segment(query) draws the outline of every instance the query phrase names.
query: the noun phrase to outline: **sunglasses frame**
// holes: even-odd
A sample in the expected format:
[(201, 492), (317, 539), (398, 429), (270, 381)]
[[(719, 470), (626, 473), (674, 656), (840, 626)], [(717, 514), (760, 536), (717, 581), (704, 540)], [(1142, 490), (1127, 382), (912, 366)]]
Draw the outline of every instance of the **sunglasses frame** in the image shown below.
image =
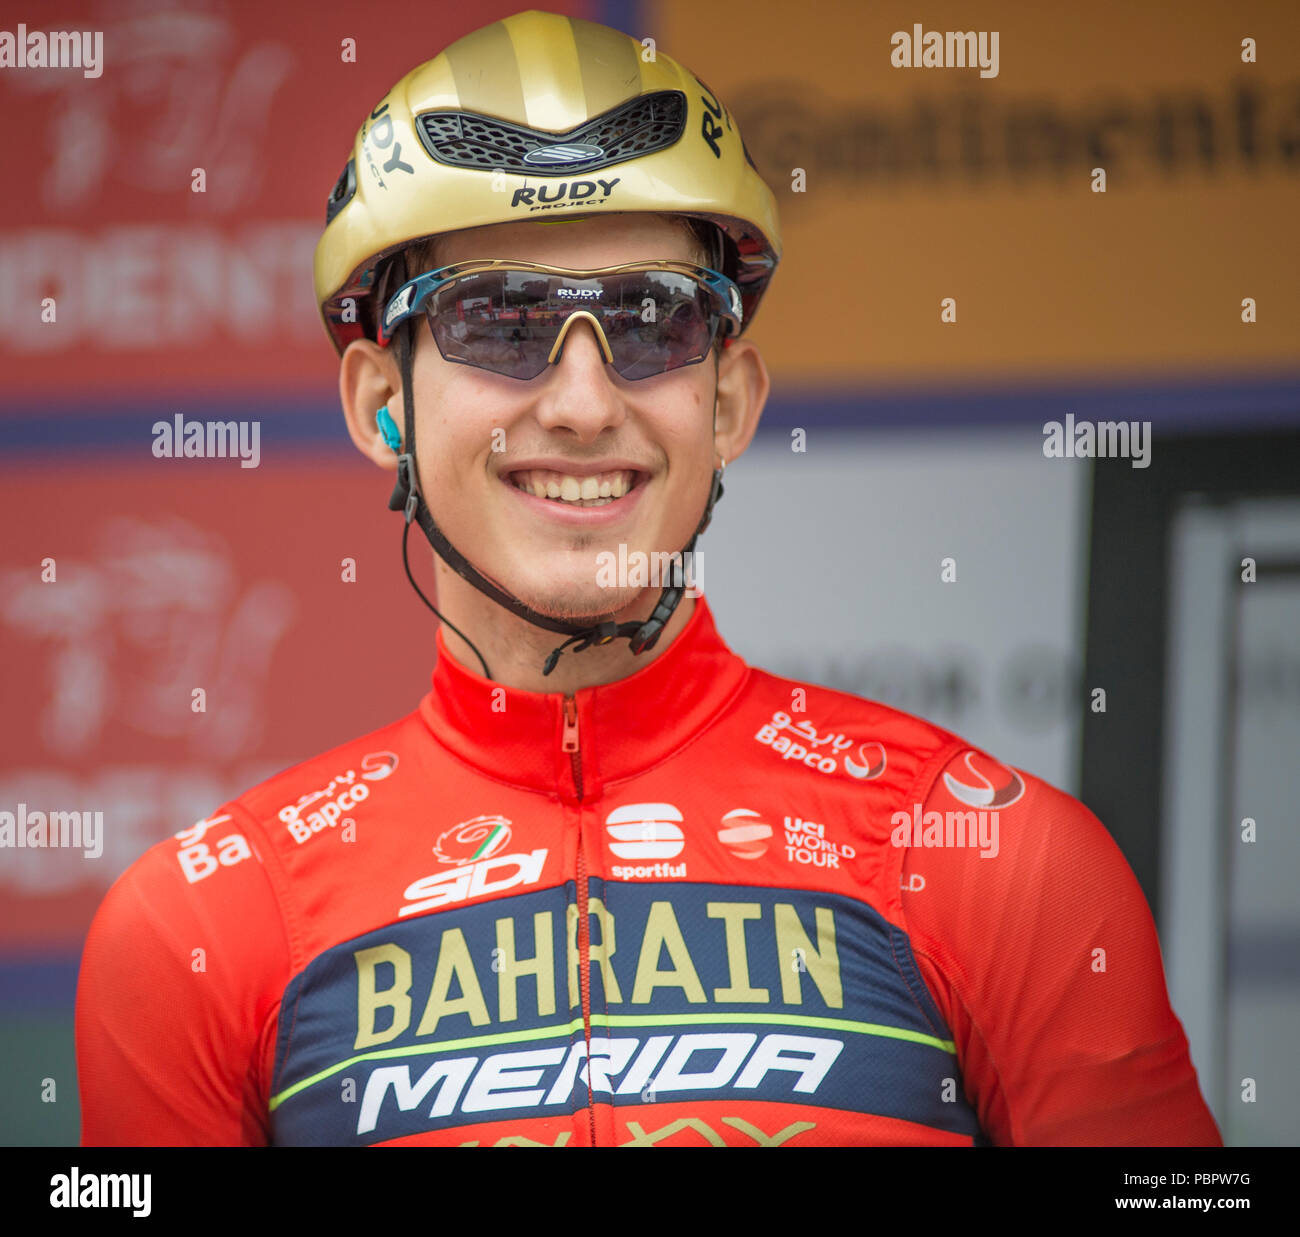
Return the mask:
[[(717, 320), (710, 335), (711, 343), (721, 322), (729, 323), (732, 338), (739, 333), (743, 324), (742, 300), (738, 286), (724, 274), (698, 264), (672, 259), (637, 262), (586, 270), (560, 267), (520, 260), (496, 259), (461, 262), (427, 272), (403, 284), (388, 301), (377, 334), (377, 342), (385, 348), (390, 344), (400, 324), (424, 312), (432, 295), (442, 287), (468, 275), (504, 271), (546, 274), (579, 280), (618, 274), (663, 271), (685, 275), (711, 294)], [(577, 318), (584, 318), (593, 324), (607, 364), (613, 364), (612, 352), (599, 318), (579, 304), (565, 318), (548, 357), (548, 365), (556, 362), (570, 327)], [(500, 373), (461, 358), (445, 358), (496, 373)], [(702, 357), (677, 368), (702, 361)]]

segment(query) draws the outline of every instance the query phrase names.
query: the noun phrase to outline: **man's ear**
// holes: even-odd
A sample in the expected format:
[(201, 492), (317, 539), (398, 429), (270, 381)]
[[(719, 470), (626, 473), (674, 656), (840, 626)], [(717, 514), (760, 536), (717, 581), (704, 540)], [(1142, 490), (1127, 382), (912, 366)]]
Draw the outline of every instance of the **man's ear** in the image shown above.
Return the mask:
[(341, 359), (339, 375), (340, 398), (350, 437), (359, 451), (386, 470), (395, 471), (398, 454), (385, 442), (377, 423), (377, 411), (385, 405), (400, 432), (404, 433), (404, 415), (399, 371), (393, 352), (367, 339), (349, 343)]
[(752, 342), (738, 338), (722, 351), (718, 364), (718, 400), (715, 441), (718, 452), (729, 464), (745, 451), (754, 437), (770, 388), (770, 379), (760, 352)]

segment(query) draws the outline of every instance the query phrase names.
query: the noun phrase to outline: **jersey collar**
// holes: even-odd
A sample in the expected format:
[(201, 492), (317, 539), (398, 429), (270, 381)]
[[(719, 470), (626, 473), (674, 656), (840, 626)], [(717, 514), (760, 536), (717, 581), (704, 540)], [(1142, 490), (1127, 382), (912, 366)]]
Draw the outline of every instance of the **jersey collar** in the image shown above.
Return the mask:
[[(749, 667), (722, 641), (704, 596), (697, 598), (690, 618), (669, 647), (648, 664), (623, 680), (575, 691), (583, 799), (598, 797), (605, 785), (638, 775), (680, 749), (716, 720), (735, 699), (749, 676)], [(565, 694), (524, 691), (494, 683), (465, 667), (447, 651), (441, 626), (437, 632), (437, 660), (432, 677), (432, 690), (421, 702), (420, 713), (435, 738), (464, 762), (497, 781), (570, 797), (576, 796), (576, 772), (571, 754), (562, 750), (565, 727)]]

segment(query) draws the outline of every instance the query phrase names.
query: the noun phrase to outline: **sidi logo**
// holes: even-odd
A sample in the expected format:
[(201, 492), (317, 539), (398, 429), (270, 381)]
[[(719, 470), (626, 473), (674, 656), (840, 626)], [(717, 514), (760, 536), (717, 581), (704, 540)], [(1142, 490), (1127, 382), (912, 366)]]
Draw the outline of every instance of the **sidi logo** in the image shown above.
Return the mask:
[(442, 871), (415, 881), (403, 892), (407, 903), (398, 910), (399, 918), (523, 885), (533, 885), (540, 881), (548, 852), (545, 848), (530, 852), (502, 855), (462, 867)]

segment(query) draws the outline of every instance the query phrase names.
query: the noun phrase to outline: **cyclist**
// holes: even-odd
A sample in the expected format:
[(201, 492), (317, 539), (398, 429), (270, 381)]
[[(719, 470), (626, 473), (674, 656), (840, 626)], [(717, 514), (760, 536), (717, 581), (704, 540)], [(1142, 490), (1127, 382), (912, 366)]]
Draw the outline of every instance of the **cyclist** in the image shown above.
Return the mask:
[(111, 889), (88, 935), (78, 997), (76, 1037), (87, 1143), (695, 1145), (1219, 1143), (1166, 992), (1154, 923), (1131, 871), (1102, 825), (1079, 802), (923, 720), (829, 688), (785, 680), (749, 666), (727, 648), (688, 568), (722, 491), (723, 470), (753, 439), (770, 382), (747, 332), (781, 255), (777, 208), (722, 101), (677, 61), (607, 27), (533, 10), (474, 31), (401, 79), (367, 116), (330, 198), (316, 265), (317, 299), (340, 361), (340, 394), (353, 442), (396, 478), (390, 504), (434, 549), (439, 623), (432, 688), (410, 716), (277, 775), (146, 853)]

